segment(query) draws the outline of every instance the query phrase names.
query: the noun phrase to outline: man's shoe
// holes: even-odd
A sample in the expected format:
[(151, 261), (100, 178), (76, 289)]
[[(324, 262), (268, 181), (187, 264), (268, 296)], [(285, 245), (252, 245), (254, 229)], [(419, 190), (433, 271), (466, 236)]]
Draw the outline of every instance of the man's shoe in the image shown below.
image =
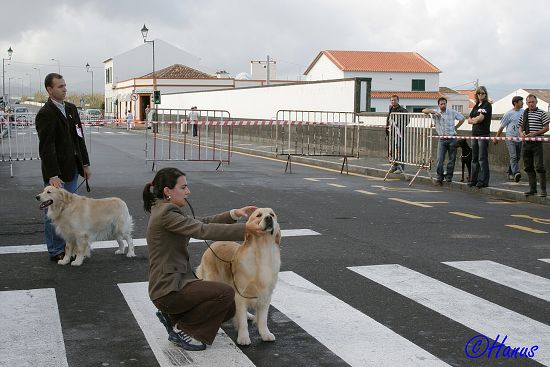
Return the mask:
[(525, 192), (524, 191), (524, 195), (527, 196), (532, 196), (537, 194), (537, 192), (535, 191), (529, 190), (531, 191)]
[(167, 332), (170, 336), (170, 334), (172, 331), (173, 330), (171, 321), (169, 315), (166, 314), (159, 310), (156, 313), (156, 315), (161, 323), (163, 324), (166, 329)]
[(65, 255), (65, 253), (63, 252), (60, 253), (54, 256), (50, 256), (50, 260), (56, 262), (63, 259)]
[(467, 186), (468, 185), (470, 187), (472, 187), (477, 186), (477, 182), (468, 182)]
[(482, 182), (478, 182), (476, 185), (477, 188), (481, 188), (488, 187), (488, 184), (486, 184)]
[(445, 178), (445, 181), (449, 183), (453, 181), (452, 180), (451, 178)]
[(519, 172), (514, 175), (514, 180), (516, 183), (520, 181), (521, 179), (521, 175)]
[(443, 180), (438, 178), (438, 179), (435, 180), (435, 185), (442, 186), (443, 184)]
[(168, 340), (180, 347), (186, 350), (191, 351), (200, 351), (206, 349), (206, 344), (203, 343), (195, 339), (183, 331), (178, 329), (175, 324), (173, 328), (169, 335)]
[(547, 192), (545, 191), (543, 191), (536, 196), (541, 197), (545, 197), (547, 196)]

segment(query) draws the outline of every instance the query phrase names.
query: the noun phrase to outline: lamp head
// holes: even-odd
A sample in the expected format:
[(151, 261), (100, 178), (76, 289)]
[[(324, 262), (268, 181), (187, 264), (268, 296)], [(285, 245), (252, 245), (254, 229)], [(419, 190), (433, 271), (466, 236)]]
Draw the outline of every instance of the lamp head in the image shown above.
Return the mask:
[(11, 60), (12, 53), (13, 55), (13, 51), (11, 47), (12, 46), (10, 46), (7, 52), (8, 52), (8, 55)]
[(87, 72), (89, 72), (90, 66), (88, 62), (85, 66)]
[(148, 32), (148, 29), (144, 23), (142, 30), (141, 28), (141, 31), (144, 41), (146, 40)]

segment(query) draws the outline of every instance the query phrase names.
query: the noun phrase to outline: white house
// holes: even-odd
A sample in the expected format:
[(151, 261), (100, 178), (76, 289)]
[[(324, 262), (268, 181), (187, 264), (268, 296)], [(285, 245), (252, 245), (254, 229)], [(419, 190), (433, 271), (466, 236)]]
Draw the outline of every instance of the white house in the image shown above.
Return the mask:
[[(105, 77), (105, 116), (113, 118), (123, 118), (129, 109), (137, 120), (145, 120), (145, 108), (153, 105), (151, 101), (153, 90), (159, 90), (162, 95), (195, 91), (208, 91), (260, 86), (265, 85), (266, 81), (238, 77), (232, 79), (226, 71), (213, 72), (204, 66), (199, 58), (189, 53), (158, 39), (154, 39), (155, 71), (153, 75), (153, 51), (151, 43), (144, 44), (104, 61)], [(285, 80), (276, 80), (271, 79), (269, 84), (293, 83)], [(274, 78), (274, 73), (269, 78)]]
[(356, 77), (372, 79), (371, 102), (371, 111), (382, 112), (388, 111), (389, 99), (392, 94), (398, 95), (400, 99), (400, 104), (412, 112), (420, 111), (424, 108), (434, 106), (442, 95), (439, 91), (439, 76), (440, 70), (417, 53), (413, 52), (346, 51), (326, 50), (320, 52), (304, 73), (306, 80), (310, 81), (351, 78)]
[[(512, 108), (512, 98), (515, 96), (523, 96), (525, 104), (525, 99), (528, 94), (534, 94), (537, 98), (538, 102), (537, 107), (545, 111), (550, 112), (550, 89), (518, 89), (497, 101), (493, 104), (492, 109), (493, 114), (504, 114)], [(523, 106), (526, 108), (526, 104)]]
[[(153, 52), (153, 43), (146, 43), (104, 61), (105, 77), (105, 110), (106, 116), (123, 117), (127, 106), (122, 106), (122, 102), (130, 102), (130, 97), (129, 84), (135, 84), (137, 88), (143, 90), (136, 92), (140, 95), (151, 94), (153, 87), (153, 81), (152, 76), (142, 79), (138, 84), (135, 80), (153, 72), (153, 55), (154, 57), (154, 67), (155, 71), (159, 71), (169, 66), (176, 64), (181, 64), (193, 69), (198, 72), (211, 76), (212, 78), (216, 78), (216, 74), (201, 63), (201, 59), (164, 41), (159, 39), (154, 39), (154, 55)], [(134, 115), (140, 117), (139, 113)]]

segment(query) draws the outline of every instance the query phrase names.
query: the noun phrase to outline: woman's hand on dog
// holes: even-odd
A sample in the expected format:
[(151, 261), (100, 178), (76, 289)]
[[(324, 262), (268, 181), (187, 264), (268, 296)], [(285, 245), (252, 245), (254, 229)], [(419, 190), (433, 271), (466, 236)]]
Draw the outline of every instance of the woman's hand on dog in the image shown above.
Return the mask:
[(257, 208), (256, 206), (246, 206), (239, 209), (234, 209), (234, 213), (239, 217), (247, 217), (254, 212)]

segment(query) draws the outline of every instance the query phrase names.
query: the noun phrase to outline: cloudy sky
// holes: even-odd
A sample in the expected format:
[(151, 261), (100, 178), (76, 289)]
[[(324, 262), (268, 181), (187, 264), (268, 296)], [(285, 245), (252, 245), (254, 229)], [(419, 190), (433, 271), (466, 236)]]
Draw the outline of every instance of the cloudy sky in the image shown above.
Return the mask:
[(455, 88), (471, 88), (476, 79), (488, 88), (493, 98), (499, 98), (518, 88), (550, 88), (550, 44), (548, 28), (550, 9), (546, 0), (533, 0), (524, 4), (509, 0), (482, 1), (464, 0), (342, 0), (338, 1), (318, 0), (233, 0), (159, 0), (109, 1), (91, 0), (58, 1), (24, 0), (2, 2), (2, 31), (0, 35), (0, 54), (7, 59), (7, 49), (11, 46), (14, 52), (11, 61), (6, 61), (6, 90), (10, 81), (13, 96), (22, 88), (26, 94), (30, 85), (32, 91), (38, 89), (38, 77), (58, 70), (58, 63), (71, 91), (90, 91), (92, 74), (86, 72), (84, 65), (88, 62), (94, 69), (94, 91), (103, 89), (103, 61), (142, 44), (141, 28), (145, 23), (149, 29), (149, 38), (162, 39), (201, 58), (204, 64), (214, 70), (226, 70), (234, 76), (240, 72), (248, 72), (250, 60), (266, 59), (267, 54), (278, 62), (278, 78), (297, 79), (321, 50), (415, 51), (419, 53), (442, 70), (440, 85)]

